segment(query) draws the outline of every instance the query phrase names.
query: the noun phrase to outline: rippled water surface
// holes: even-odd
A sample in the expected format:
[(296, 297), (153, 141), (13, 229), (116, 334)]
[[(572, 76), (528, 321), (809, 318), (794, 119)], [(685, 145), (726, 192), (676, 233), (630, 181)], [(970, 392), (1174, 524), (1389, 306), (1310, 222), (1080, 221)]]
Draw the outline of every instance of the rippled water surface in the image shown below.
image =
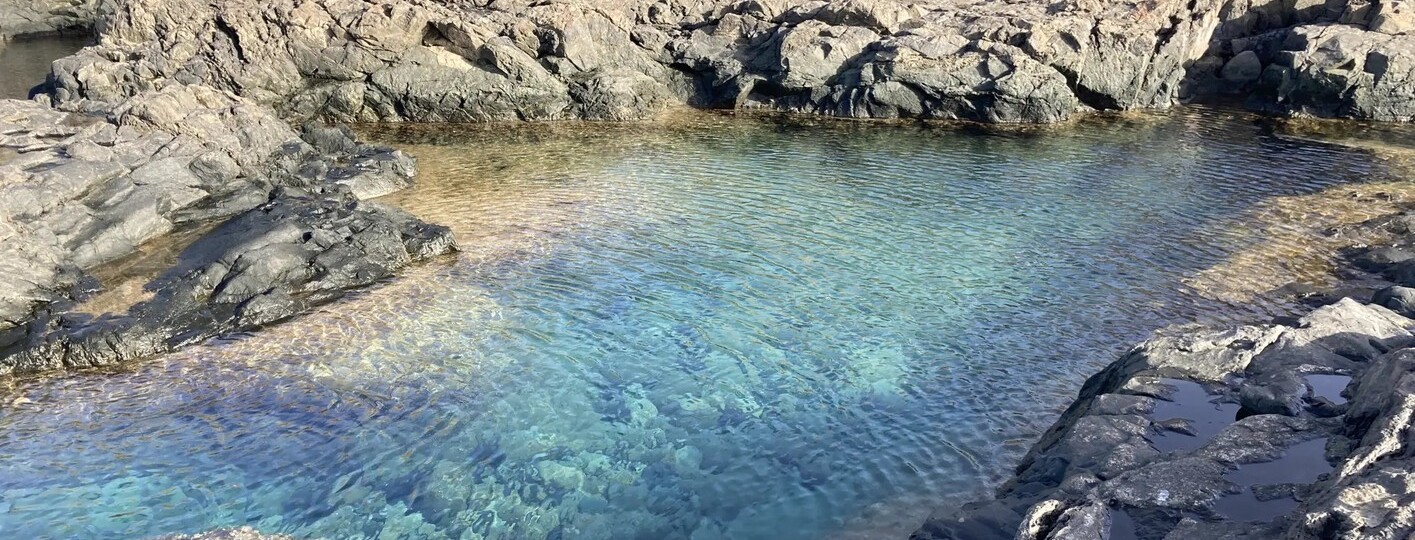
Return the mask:
[(1280, 302), (1239, 309), (1197, 293), (1186, 279), (1268, 239), (1253, 210), (1275, 197), (1316, 194), (1344, 182), (1391, 180), (1386, 163), (1359, 150), (1275, 137), (1250, 118), (1192, 111), (1022, 132), (871, 124), (776, 122), (709, 116), (651, 125), (385, 128), (372, 134), (421, 156), (422, 184), (389, 201), (456, 229), (465, 251), (292, 323), (210, 344), (118, 371), (27, 382), (0, 398), (0, 537), (127, 537), (246, 524), (306, 538), (798, 538), (905, 537), (933, 508), (981, 494), (1004, 475), (1090, 373), (1157, 327), (1173, 323), (1283, 314)]

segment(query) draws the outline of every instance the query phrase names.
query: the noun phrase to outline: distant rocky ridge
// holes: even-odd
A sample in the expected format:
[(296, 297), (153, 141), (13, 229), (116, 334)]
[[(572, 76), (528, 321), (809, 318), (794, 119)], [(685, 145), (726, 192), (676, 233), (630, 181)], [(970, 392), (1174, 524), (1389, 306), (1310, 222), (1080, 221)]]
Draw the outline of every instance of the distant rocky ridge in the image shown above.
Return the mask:
[(1000, 122), (1056, 122), (1083, 111), (1169, 107), (1178, 100), (1225, 96), (1273, 113), (1400, 121), (1415, 120), (1415, 10), (1404, 0), (1146, 0), (1142, 1), (820, 0), (558, 0), (412, 0), (393, 2), (362, 0), (126, 0), (116, 3), (97, 21), (102, 43), (56, 66), (56, 99), (63, 104), (93, 100), (98, 108), (165, 84), (208, 84), (277, 107), (286, 117), (352, 121), (466, 121), (645, 118), (674, 105), (720, 108), (759, 107), (846, 117), (914, 117)]

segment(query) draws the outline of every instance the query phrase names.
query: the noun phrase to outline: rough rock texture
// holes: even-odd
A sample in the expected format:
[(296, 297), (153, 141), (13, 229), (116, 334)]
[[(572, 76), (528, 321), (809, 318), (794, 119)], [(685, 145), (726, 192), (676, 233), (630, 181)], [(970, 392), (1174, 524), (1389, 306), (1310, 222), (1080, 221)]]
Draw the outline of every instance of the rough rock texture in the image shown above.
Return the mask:
[(411, 183), (413, 161), (399, 152), (357, 144), (343, 130), (308, 127), (304, 138), (267, 109), (210, 87), (173, 85), (125, 100), (103, 117), (64, 112), (38, 102), (0, 101), (0, 347), (11, 345), (24, 333), (22, 326), (37, 309), (69, 295), (82, 271), (129, 254), (141, 244), (181, 227), (230, 216), (264, 203), (272, 187), (345, 184), (361, 196), (376, 196)]
[(13, 38), (21, 36), (44, 35), (86, 31), (98, 17), (98, 8), (99, 0), (0, 0), (0, 49), (5, 48), (5, 42)]
[(1409, 88), (1409, 9), (1402, 0), (1162, 0), (1103, 2), (1088, 0), (986, 2), (963, 0), (634, 0), (557, 2), (422, 0), (382, 3), (365, 0), (127, 0), (100, 20), (101, 45), (56, 65), (57, 99), (113, 103), (170, 82), (210, 84), (281, 108), (286, 115), (349, 121), (476, 121), (573, 118), (622, 119), (645, 117), (667, 106), (764, 107), (850, 117), (919, 117), (1004, 122), (1053, 122), (1080, 111), (1165, 107), (1182, 98), (1222, 94), (1250, 95), (1255, 106), (1280, 112), (1400, 120), (1415, 116)]
[(1290, 326), (1258, 326), (1226, 331), (1184, 328), (1148, 341), (1087, 382), (1078, 400), (1036, 445), (995, 499), (936, 514), (914, 537), (971, 539), (1170, 538), (1198, 539), (1405, 538), (1415, 535), (1415, 337), (1410, 331), (1415, 322), (1386, 309), (1347, 299), (1317, 310)]
[(341, 296), (347, 289), (364, 286), (389, 277), (409, 263), (449, 252), (456, 247), (447, 228), (429, 225), (390, 207), (356, 200), (343, 185), (329, 184), (312, 190), (278, 188), (269, 201), (226, 222), (181, 253), (178, 264), (148, 286), (154, 297), (131, 308), (127, 313), (90, 320), (86, 317), (42, 317), (30, 325), (28, 337), (18, 352), (0, 360), (0, 375), (107, 365), (166, 352), (222, 333), (250, 329), (289, 317)]
[(1256, 33), (1247, 28), (1231, 32), (1221, 28), (1208, 54), (1190, 69), (1194, 92), (1247, 96), (1248, 105), (1258, 110), (1305, 116), (1340, 117), (1388, 121), (1415, 121), (1415, 37), (1415, 8), (1403, 0), (1354, 0), (1347, 2), (1308, 5), (1296, 7), (1309, 13), (1325, 13), (1314, 18), (1324, 24), (1304, 24)]

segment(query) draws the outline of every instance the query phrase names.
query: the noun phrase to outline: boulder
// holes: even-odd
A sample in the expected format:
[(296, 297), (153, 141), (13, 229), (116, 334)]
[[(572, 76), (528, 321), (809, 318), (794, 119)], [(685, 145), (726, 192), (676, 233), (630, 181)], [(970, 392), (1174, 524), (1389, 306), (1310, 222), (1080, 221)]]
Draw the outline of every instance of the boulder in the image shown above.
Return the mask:
[[(994, 499), (938, 511), (913, 537), (919, 539), (1048, 539), (1132, 537), (1177, 538), (1403, 538), (1414, 534), (1415, 462), (1410, 453), (1415, 413), (1415, 321), (1349, 299), (1318, 309), (1293, 324), (1220, 332), (1189, 327), (1176, 329), (1140, 346), (1088, 382), (1077, 401), (1033, 448)], [(1345, 392), (1351, 401), (1343, 407), (1311, 398), (1304, 376), (1341, 371), (1357, 375)], [(1297, 497), (1277, 519), (1253, 522), (1242, 515), (1228, 515), (1226, 497), (1251, 497), (1259, 502)], [(1163, 417), (1187, 411), (1214, 418), (1214, 404), (1237, 399), (1247, 409), (1205, 434)], [(1205, 380), (1207, 396), (1183, 396), (1174, 392), (1175, 378)], [(1293, 453), (1298, 446), (1316, 444), (1324, 450), (1316, 460)], [(1268, 463), (1265, 475), (1237, 476), (1234, 472)], [(1173, 437), (1207, 436), (1183, 447), (1169, 444)], [(1161, 417), (1157, 404), (1165, 403), (1168, 411)], [(1122, 513), (1127, 529), (1116, 528)]]

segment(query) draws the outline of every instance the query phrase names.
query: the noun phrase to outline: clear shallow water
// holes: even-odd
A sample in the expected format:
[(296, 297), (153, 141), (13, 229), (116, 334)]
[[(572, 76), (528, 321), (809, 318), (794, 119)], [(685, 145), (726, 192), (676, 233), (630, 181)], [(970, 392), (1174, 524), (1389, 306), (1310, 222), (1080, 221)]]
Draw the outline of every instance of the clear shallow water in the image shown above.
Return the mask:
[(465, 251), (289, 324), (217, 342), (113, 372), (27, 382), (0, 398), (0, 537), (128, 537), (249, 524), (268, 532), (332, 538), (738, 538), (905, 537), (933, 508), (981, 495), (1016, 461), (1091, 372), (1157, 327), (1179, 322), (1245, 319), (1288, 312), (1280, 301), (1239, 308), (1196, 294), (1183, 279), (1270, 239), (1251, 210), (1273, 197), (1313, 194), (1345, 182), (1391, 180), (1385, 163), (1353, 149), (1276, 138), (1247, 118), (1192, 111), (1165, 116), (1102, 120), (1026, 133), (792, 121), (782, 125), (710, 116), (665, 125), (385, 128), (373, 133), (421, 156), (422, 184), (390, 201), (456, 229)]

